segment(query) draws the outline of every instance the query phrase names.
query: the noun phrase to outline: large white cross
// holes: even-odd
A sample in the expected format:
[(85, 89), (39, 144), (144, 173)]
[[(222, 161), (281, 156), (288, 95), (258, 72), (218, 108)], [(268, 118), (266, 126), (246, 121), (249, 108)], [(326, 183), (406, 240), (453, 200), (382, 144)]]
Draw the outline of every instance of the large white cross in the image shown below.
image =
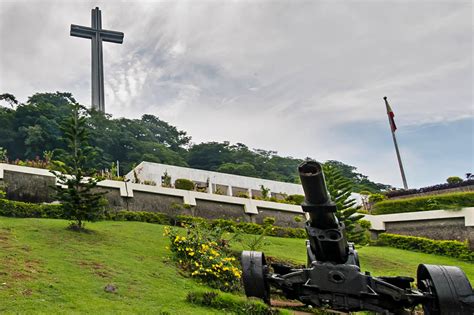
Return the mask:
[(71, 26), (70, 35), (73, 36), (85, 38), (93, 40), (92, 41), (92, 107), (101, 112), (105, 112), (104, 83), (103, 58), (103, 54), (102, 41), (117, 43), (121, 44), (123, 41), (124, 33), (120, 32), (102, 29), (101, 12), (97, 6), (96, 8), (91, 10), (92, 23), (92, 27), (81, 26), (72, 24)]

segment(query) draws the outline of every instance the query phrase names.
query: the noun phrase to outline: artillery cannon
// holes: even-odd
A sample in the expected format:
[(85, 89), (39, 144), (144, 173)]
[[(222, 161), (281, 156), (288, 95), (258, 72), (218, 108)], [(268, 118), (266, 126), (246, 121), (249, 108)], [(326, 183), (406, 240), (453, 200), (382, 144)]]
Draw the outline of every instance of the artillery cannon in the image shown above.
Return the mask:
[(263, 299), (266, 303), (270, 303), (270, 287), (274, 287), (288, 298), (298, 300), (307, 305), (318, 307), (326, 306), (334, 310), (349, 311), (372, 311), (383, 314), (404, 314), (409, 309), (421, 304), (425, 314), (449, 314), (470, 315), (474, 314), (474, 294), (470, 283), (463, 271), (459, 267), (421, 264), (417, 268), (417, 288), (412, 287), (413, 278), (401, 276), (391, 277), (373, 277), (369, 272), (361, 273), (358, 256), (353, 243), (347, 242), (344, 224), (335, 217), (336, 206), (328, 194), (321, 165), (314, 161), (305, 161), (298, 168), (306, 199), (302, 205), (302, 210), (310, 215), (305, 227), (309, 238), (306, 242), (307, 258), (307, 268), (299, 268), (278, 264), (267, 265), (263, 252), (243, 251), (241, 257), (243, 272), (242, 278), (246, 295)]

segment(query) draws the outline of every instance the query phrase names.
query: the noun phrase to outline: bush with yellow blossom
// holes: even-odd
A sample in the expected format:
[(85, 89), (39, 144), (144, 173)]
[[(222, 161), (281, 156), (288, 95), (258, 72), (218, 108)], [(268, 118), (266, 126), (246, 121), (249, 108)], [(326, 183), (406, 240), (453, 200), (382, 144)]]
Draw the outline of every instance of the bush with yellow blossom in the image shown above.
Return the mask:
[(233, 291), (239, 288), (241, 273), (242, 273), (238, 266), (240, 265), (232, 255), (228, 255), (226, 250), (227, 242), (222, 240), (220, 231), (213, 229), (211, 230), (203, 226), (195, 225), (185, 226), (185, 233), (178, 233), (178, 229), (169, 228), (165, 228), (165, 235), (170, 238), (171, 244), (169, 248), (173, 253), (176, 260), (183, 269), (189, 272), (192, 277), (198, 278), (210, 286), (225, 291)]

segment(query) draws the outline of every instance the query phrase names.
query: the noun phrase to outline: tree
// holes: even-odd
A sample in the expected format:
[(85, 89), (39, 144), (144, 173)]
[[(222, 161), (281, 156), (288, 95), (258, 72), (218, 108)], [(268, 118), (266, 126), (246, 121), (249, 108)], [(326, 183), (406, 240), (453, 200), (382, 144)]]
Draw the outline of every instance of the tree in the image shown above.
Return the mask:
[(353, 166), (345, 164), (339, 161), (333, 160), (329, 160), (324, 164), (330, 165), (339, 170), (341, 175), (352, 182), (354, 188), (354, 192), (366, 191), (370, 191), (372, 193), (377, 193), (383, 190), (388, 190), (392, 186), (383, 184), (370, 181), (367, 176), (357, 172), (357, 168)]
[(15, 105), (18, 105), (18, 101), (16, 99), (14, 95), (7, 93), (3, 93), (5, 94), (0, 94), (0, 100), (3, 100), (6, 101), (13, 109)]
[(340, 222), (344, 223), (348, 240), (352, 242), (360, 243), (366, 240), (365, 230), (358, 227), (358, 221), (364, 217), (363, 215), (356, 214), (357, 210), (356, 204), (356, 200), (350, 197), (350, 196), (353, 191), (353, 185), (350, 180), (349, 180), (343, 176), (338, 168), (331, 164), (325, 163), (327, 164), (323, 164), (323, 169), (329, 194), (331, 197), (332, 201), (336, 203), (337, 209), (336, 216)]
[(66, 188), (56, 187), (57, 199), (61, 202), (66, 219), (75, 220), (70, 226), (70, 228), (77, 231), (84, 230), (84, 221), (95, 221), (101, 218), (104, 207), (103, 193), (94, 193), (93, 190), (96, 186), (97, 180), (92, 177), (96, 171), (91, 167), (90, 162), (94, 160), (96, 154), (93, 148), (88, 144), (88, 131), (86, 125), (85, 108), (77, 104), (71, 105), (71, 114), (65, 121), (61, 127), (63, 134), (62, 140), (65, 142), (66, 150), (55, 150), (57, 161), (53, 161), (57, 169), (61, 169), (61, 173), (55, 173), (60, 183)]
[(463, 181), (460, 177), (456, 176), (452, 176), (448, 177), (446, 181), (447, 181), (448, 184), (454, 184), (461, 183)]

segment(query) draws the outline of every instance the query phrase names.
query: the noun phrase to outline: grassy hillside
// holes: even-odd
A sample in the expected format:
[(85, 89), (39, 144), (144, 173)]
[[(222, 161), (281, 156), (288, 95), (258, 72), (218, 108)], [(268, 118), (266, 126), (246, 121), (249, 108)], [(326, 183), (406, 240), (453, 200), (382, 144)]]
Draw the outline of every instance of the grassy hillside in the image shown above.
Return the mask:
[[(87, 313), (148, 313), (159, 314), (163, 312), (186, 314), (213, 314), (212, 310), (193, 306), (184, 302), (187, 292), (201, 287), (196, 283), (179, 275), (173, 263), (169, 261), (166, 249), (167, 241), (162, 235), (162, 226), (131, 222), (103, 222), (89, 225), (94, 232), (90, 234), (79, 234), (65, 230), (66, 221), (41, 219), (20, 219), (0, 218), (0, 227), (0, 313), (8, 312)], [(105, 293), (104, 288), (109, 282), (117, 286), (117, 293)]]
[[(66, 221), (45, 219), (17, 219), (0, 217), (0, 309), (0, 313), (62, 313), (129, 313), (212, 314), (222, 313), (188, 304), (185, 300), (187, 292), (206, 288), (194, 281), (181, 276), (169, 258), (169, 253), (165, 248), (169, 242), (162, 235), (164, 226), (134, 222), (101, 222), (88, 225), (93, 233), (79, 234), (65, 230)], [(360, 250), (363, 269), (369, 270), (377, 274), (398, 274), (413, 275), (418, 262), (436, 263), (458, 265), (464, 269), (472, 281), (474, 277), (474, 268), (471, 264), (444, 257), (414, 253), (390, 248), (367, 247)], [(269, 238), (271, 244), (265, 248), (266, 254), (301, 262), (305, 260), (304, 240)], [(108, 284), (117, 286), (117, 293), (106, 293), (103, 288)]]

